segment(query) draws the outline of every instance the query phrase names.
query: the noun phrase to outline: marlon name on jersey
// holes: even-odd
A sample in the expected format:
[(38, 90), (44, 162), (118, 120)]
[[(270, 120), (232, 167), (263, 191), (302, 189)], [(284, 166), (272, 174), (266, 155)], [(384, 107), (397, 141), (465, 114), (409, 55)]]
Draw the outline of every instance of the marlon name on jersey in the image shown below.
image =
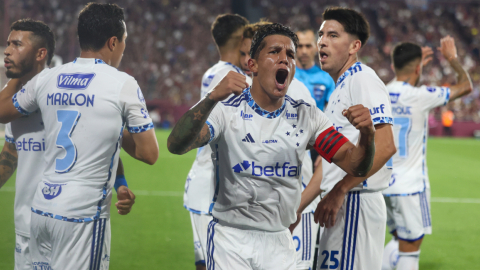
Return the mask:
[[(70, 93), (53, 93), (51, 94), (47, 94), (47, 105), (55, 105), (78, 106), (84, 106), (88, 107), (90, 106), (94, 107), (94, 99), (95, 95), (86, 95), (82, 93), (78, 94)], [(95, 76), (95, 73), (84, 74), (78, 73), (73, 74), (59, 74), (57, 78), (57, 88), (69, 90), (84, 90), (88, 87)]]
[(301, 166), (297, 166), (293, 165), (291, 166), (290, 162), (284, 162), (281, 166), (278, 161), (275, 166), (264, 166), (260, 165), (254, 161), (250, 162), (245, 160), (241, 163), (239, 163), (232, 167), (233, 171), (236, 173), (240, 173), (244, 171), (248, 174), (247, 170), (251, 167), (251, 175), (256, 176), (266, 176), (289, 177), (296, 177), (300, 175), (301, 170)]

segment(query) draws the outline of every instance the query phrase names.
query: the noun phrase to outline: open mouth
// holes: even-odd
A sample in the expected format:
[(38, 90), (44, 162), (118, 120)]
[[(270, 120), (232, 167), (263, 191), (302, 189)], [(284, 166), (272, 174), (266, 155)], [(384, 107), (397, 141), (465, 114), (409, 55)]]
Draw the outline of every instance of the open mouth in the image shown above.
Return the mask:
[(282, 86), (284, 86), (286, 84), (286, 80), (288, 75), (288, 70), (284, 69), (278, 69), (276, 75), (276, 81), (277, 85)]
[(328, 54), (324, 52), (320, 52), (320, 61), (322, 61), (326, 59), (327, 57), (328, 59)]

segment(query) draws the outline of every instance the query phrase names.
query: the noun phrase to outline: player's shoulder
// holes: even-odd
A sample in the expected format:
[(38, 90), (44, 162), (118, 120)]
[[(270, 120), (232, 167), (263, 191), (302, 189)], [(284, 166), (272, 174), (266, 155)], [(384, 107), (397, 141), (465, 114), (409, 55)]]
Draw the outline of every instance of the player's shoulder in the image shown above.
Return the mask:
[(374, 70), (370, 67), (360, 62), (357, 62), (351, 67), (346, 71), (351, 73), (349, 74), (352, 76), (352, 80), (369, 80), (373, 79), (381, 81), (380, 79)]
[(295, 99), (288, 94), (286, 95), (285, 96), (285, 103), (290, 106), (297, 109), (298, 110), (305, 109), (309, 109), (312, 107), (316, 107), (311, 105), (315, 105), (305, 100), (300, 98)]
[(227, 73), (231, 71), (239, 73), (243, 75), (245, 75), (245, 73), (239, 68), (232, 64), (228, 62), (222, 61), (220, 61), (214, 65), (207, 70), (204, 74), (202, 78), (202, 87), (208, 88), (211, 84), (214, 79), (218, 77), (222, 77), (226, 75)]
[(245, 89), (244, 89), (242, 93), (238, 95), (237, 96), (233, 95), (229, 97), (225, 100), (219, 103), (222, 108), (229, 110), (235, 110), (240, 107), (240, 106), (243, 102), (247, 102), (251, 100), (252, 99), (250, 93), (250, 87)]

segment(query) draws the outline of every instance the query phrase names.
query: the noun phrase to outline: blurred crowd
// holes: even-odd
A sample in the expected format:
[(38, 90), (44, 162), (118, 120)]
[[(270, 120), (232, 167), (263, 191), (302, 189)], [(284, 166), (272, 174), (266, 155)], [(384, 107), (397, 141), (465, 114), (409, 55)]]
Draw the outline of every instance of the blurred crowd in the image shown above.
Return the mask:
[[(260, 10), (264, 17), (273, 22), (279, 22), (295, 28), (309, 26), (316, 30), (322, 22), (322, 11), (329, 5), (347, 6), (361, 11), (365, 14), (371, 25), (371, 37), (360, 53), (360, 60), (373, 68), (386, 83), (394, 78), (391, 68), (390, 51), (398, 41), (412, 41), (424, 46), (430, 46), (436, 51), (440, 38), (448, 34), (455, 38), (460, 60), (468, 70), (475, 86), (472, 94), (448, 106), (455, 114), (455, 121), (471, 121), (480, 122), (480, 64), (480, 28), (480, 3), (465, 4), (427, 1), (385, 1), (349, 0), (345, 1), (275, 0), (260, 0), (248, 1), (256, 10)], [(217, 62), (219, 57), (210, 32), (211, 24), (218, 14), (232, 12), (231, 1), (215, 0), (117, 0), (113, 1), (125, 9), (128, 35), (125, 53), (120, 69), (135, 77), (139, 83), (147, 100), (162, 99), (174, 105), (193, 105), (199, 100), (201, 77), (208, 68)], [(52, 28), (57, 40), (56, 54), (62, 57), (64, 62), (72, 61), (80, 53), (76, 32), (78, 13), (88, 1), (74, 0), (65, 1), (57, 0), (2, 0), (6, 5), (0, 5), (3, 14), (9, 14), (0, 24), (8, 35), (6, 22), (10, 23), (18, 19), (28, 17), (44, 21)], [(448, 85), (455, 82), (455, 74), (438, 51), (433, 61), (424, 68), (422, 83), (434, 85)], [(432, 113), (432, 119), (440, 119), (440, 111)]]

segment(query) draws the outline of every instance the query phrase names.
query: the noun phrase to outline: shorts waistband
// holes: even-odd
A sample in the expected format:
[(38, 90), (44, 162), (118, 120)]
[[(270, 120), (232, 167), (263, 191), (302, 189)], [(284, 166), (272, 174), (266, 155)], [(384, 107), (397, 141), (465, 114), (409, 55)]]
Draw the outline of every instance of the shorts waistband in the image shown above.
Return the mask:
[(213, 218), (213, 222), (215, 222), (223, 227), (228, 230), (244, 232), (244, 233), (248, 233), (260, 235), (270, 235), (281, 234), (290, 233), (290, 232), (287, 228), (283, 230), (279, 231), (268, 231), (260, 230), (252, 228), (244, 227), (246, 228), (242, 228), (231, 226), (233, 225), (229, 223), (218, 219), (217, 218)]

